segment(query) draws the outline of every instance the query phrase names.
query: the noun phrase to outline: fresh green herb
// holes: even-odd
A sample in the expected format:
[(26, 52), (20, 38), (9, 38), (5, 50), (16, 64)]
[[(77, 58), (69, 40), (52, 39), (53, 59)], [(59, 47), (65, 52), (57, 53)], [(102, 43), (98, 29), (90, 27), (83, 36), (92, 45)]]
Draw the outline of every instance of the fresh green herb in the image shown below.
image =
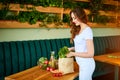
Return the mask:
[(40, 63), (44, 63), (45, 60), (46, 62), (47, 58), (46, 57), (42, 57), (40, 58), (39, 58), (38, 62)]
[(68, 47), (67, 46), (63, 46), (65, 47), (60, 48), (59, 53), (58, 51), (59, 58), (65, 58), (67, 56), (65, 55), (69, 53)]
[(108, 55), (109, 58), (120, 58), (120, 56)]
[(47, 61), (48, 61), (46, 57), (40, 57), (38, 61), (37, 60), (37, 65), (38, 65), (43, 69), (45, 70), (47, 67), (49, 65), (44, 63)]

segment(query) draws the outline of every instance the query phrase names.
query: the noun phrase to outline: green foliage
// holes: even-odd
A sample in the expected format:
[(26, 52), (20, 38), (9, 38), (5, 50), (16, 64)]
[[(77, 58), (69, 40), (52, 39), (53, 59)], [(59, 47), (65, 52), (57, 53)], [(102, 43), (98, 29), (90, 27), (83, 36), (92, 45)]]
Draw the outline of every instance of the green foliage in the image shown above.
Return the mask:
[(120, 58), (120, 56), (110, 55), (108, 55), (108, 58)]
[(90, 1), (90, 5), (89, 10), (90, 8), (91, 14), (99, 13), (97, 12), (101, 9), (102, 9), (103, 4), (103, 0), (88, 0)]
[(0, 9), (0, 20), (16, 20), (16, 18), (17, 18), (15, 13), (6, 9), (2, 9), (1, 11)]
[(76, 2), (73, 0), (63, 0), (63, 8), (66, 8), (64, 9), (69, 8), (71, 9), (77, 6)]
[(60, 20), (59, 16), (55, 15), (57, 14), (48, 13), (50, 14), (45, 14), (47, 15), (43, 21), (50, 23), (55, 22), (59, 22)]
[[(104, 23), (110, 22), (114, 19), (104, 15), (100, 15), (99, 13), (99, 10), (103, 10), (106, 11), (111, 10), (109, 11), (114, 11), (116, 10), (116, 6), (114, 5), (103, 4), (104, 2), (104, 0), (89, 0), (89, 2), (78, 1), (72, 0), (11, 0), (13, 1), (9, 0), (0, 0), (0, 1), (5, 7), (0, 10), (0, 19), (3, 20), (16, 20), (22, 22), (27, 22), (31, 24), (35, 24), (38, 21), (42, 21), (44, 26), (48, 23), (55, 23), (57, 25), (63, 24), (61, 23), (64, 22), (69, 24), (70, 22), (69, 18), (69, 14), (65, 14), (63, 15), (63, 19), (61, 22), (60, 16), (59, 16), (56, 14), (49, 13), (45, 13), (39, 12), (35, 10), (35, 7), (29, 7), (23, 5), (26, 4), (31, 4), (35, 6), (39, 6), (48, 7), (48, 6), (55, 7), (62, 7), (66, 9), (66, 8), (70, 8), (71, 9), (77, 6), (79, 6), (85, 9), (89, 9), (90, 10), (90, 14), (88, 16), (88, 20), (91, 22), (101, 23), (106, 24)], [(25, 7), (28, 9), (26, 10), (31, 10), (31, 12), (26, 12), (20, 11), (18, 15), (15, 14), (17, 13), (9, 10), (9, 4), (11, 3), (17, 3), (21, 4), (20, 7), (21, 8), (25, 8)], [(120, 10), (120, 8), (117, 9)]]
[(69, 23), (70, 25), (70, 15), (68, 14), (64, 14), (63, 17), (63, 22), (65, 23)]
[(6, 15), (8, 12), (8, 10), (2, 9), (4, 10), (0, 10), (0, 19), (2, 20), (3, 19), (4, 20), (6, 16)]
[(60, 49), (58, 53), (59, 58), (65, 58), (67, 56), (65, 55), (69, 53), (68, 47), (66, 46), (65, 46), (61, 48)]
[(89, 9), (90, 5), (90, 3), (88, 2), (84, 2), (80, 1), (75, 3), (77, 4), (75, 5), (82, 7), (80, 8)]
[(111, 22), (112, 19), (114, 22), (114, 18), (109, 17), (104, 15), (95, 15), (89, 14), (88, 16), (88, 20), (91, 22), (95, 22), (105, 24), (108, 22)]
[(45, 57), (40, 57), (37, 63), (37, 65), (41, 66), (42, 69), (46, 69), (48, 65), (49, 64), (45, 64), (45, 61), (47, 61), (47, 58)]
[(44, 14), (37, 11), (33, 11), (31, 12), (19, 12), (18, 16), (17, 17), (18, 21), (23, 22), (29, 22), (31, 24), (35, 24), (37, 21), (42, 20), (43, 20), (43, 17), (45, 17), (40, 14)]
[(117, 7), (118, 6), (113, 5), (103, 4), (102, 9), (100, 10), (109, 11), (115, 11)]
[(40, 59), (39, 57), (39, 61), (38, 59), (39, 63), (45, 63), (43, 62), (47, 60), (47, 58), (45, 57), (41, 57)]

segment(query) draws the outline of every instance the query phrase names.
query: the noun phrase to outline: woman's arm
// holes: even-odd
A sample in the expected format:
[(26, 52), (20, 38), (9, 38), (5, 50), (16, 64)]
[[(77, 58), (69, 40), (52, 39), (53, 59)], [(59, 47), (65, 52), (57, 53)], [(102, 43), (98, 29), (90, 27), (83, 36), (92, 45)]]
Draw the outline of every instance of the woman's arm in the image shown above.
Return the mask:
[(69, 51), (75, 51), (75, 48), (73, 47), (68, 48)]
[(69, 57), (76, 56), (78, 57), (91, 58), (94, 56), (94, 49), (93, 40), (91, 39), (87, 39), (86, 42), (87, 46), (86, 44), (87, 48), (87, 52), (71, 52), (65, 56)]

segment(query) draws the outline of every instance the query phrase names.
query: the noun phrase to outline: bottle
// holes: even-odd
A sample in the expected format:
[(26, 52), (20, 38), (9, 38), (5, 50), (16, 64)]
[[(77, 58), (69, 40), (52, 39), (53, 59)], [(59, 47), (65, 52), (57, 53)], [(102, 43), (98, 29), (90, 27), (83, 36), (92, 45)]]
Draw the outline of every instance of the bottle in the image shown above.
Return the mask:
[(55, 69), (55, 51), (51, 51), (50, 64), (51, 67)]

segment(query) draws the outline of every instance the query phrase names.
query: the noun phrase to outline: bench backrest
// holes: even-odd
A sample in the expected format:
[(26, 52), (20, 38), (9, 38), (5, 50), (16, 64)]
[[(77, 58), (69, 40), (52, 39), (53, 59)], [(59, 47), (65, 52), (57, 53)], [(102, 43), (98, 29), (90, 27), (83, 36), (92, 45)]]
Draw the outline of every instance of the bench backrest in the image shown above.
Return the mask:
[[(70, 43), (70, 39), (66, 38), (62, 39), (54, 39), (38, 40), (21, 41), (2, 42), (0, 42), (0, 80), (3, 80), (4, 76), (7, 76), (12, 74), (15, 73), (19, 72), (32, 67), (36, 65), (37, 65), (37, 61), (40, 57), (44, 56), (42, 57), (47, 57), (49, 60), (50, 56), (50, 51), (55, 51), (55, 53), (57, 53), (61, 47), (66, 46), (70, 47), (71, 46), (73, 45), (71, 44)], [(98, 55), (106, 53), (106, 48), (115, 49), (116, 49), (120, 50), (120, 36), (111, 36), (107, 37), (94, 37), (93, 40), (94, 38), (95, 55)]]

